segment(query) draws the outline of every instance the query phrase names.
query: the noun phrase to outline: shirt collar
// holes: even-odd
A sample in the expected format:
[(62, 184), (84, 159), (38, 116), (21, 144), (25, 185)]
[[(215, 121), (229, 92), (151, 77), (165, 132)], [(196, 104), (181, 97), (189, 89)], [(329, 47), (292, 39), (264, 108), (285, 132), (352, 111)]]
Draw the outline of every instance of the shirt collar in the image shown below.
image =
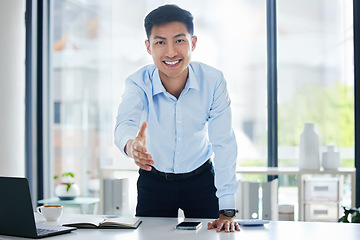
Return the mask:
[(199, 86), (198, 81), (195, 74), (193, 69), (191, 65), (191, 63), (188, 68), (189, 70), (189, 74), (187, 82), (185, 87), (186, 91), (188, 87), (189, 90), (190, 88), (198, 90), (200, 89)]
[(155, 68), (153, 76), (153, 96), (163, 92), (164, 94), (166, 91), (164, 87), (161, 82), (161, 80), (159, 74), (159, 70), (156, 68)]
[[(156, 95), (160, 93), (165, 93), (166, 91), (166, 90), (162, 84), (159, 74), (159, 71), (156, 67), (155, 70), (153, 74), (153, 96)], [(198, 90), (199, 90), (199, 85), (192, 67), (190, 64), (188, 68), (189, 70), (189, 75), (185, 86), (183, 92), (186, 92), (191, 88)]]

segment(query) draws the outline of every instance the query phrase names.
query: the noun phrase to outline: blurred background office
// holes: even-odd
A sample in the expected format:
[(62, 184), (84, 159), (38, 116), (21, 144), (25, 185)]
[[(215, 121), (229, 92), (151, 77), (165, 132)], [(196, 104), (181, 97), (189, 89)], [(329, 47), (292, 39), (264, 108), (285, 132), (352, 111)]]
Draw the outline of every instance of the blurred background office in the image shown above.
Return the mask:
[[(1, 51), (0, 60), (1, 88), (0, 103), (2, 115), (0, 119), (1, 138), (0, 151), (0, 175), (29, 176), (32, 180), (35, 199), (54, 197), (55, 184), (53, 176), (72, 171), (84, 197), (103, 197), (103, 179), (128, 178), (130, 186), (126, 189), (132, 211), (136, 203), (136, 167), (132, 161), (123, 157), (113, 144), (113, 132), (116, 113), (124, 87), (125, 78), (142, 66), (153, 62), (144, 47), (145, 34), (143, 26), (143, 18), (149, 11), (164, 3), (173, 3), (191, 11), (195, 18), (195, 33), (199, 39), (193, 60), (202, 61), (223, 71), (228, 84), (232, 102), (233, 124), (239, 148), (238, 167), (265, 167), (269, 165), (269, 145), (274, 146), (277, 156), (276, 167), (298, 167), (300, 135), (306, 122), (313, 122), (320, 139), (320, 151), (325, 151), (327, 145), (334, 144), (341, 157), (340, 167), (354, 168), (354, 89), (353, 0), (196, 0), (182, 0), (166, 1), (160, 0), (63, 0), (38, 1), (22, 0), (0, 0), (0, 47)], [(277, 62), (276, 95), (268, 91), (269, 5), (275, 6), (277, 23), (272, 28), (277, 35)], [(297, 202), (298, 189), (296, 175), (279, 175), (279, 203)], [(269, 142), (269, 97), (276, 101), (277, 143)], [(343, 188), (344, 204), (349, 206), (352, 193), (350, 176), (345, 176)], [(245, 181), (267, 182), (266, 174), (241, 174), (240, 178)], [(31, 25), (24, 25), (25, 8), (31, 20)]]

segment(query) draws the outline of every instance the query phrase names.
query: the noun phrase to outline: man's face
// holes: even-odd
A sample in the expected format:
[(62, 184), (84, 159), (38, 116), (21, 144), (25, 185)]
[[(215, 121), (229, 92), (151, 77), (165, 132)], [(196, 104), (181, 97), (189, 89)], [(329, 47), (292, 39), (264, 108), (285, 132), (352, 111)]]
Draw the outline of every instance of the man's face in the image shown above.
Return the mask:
[(174, 78), (187, 78), (188, 70), (187, 68), (191, 60), (191, 53), (195, 48), (197, 39), (196, 36), (191, 36), (186, 27), (186, 25), (180, 22), (173, 22), (154, 26), (153, 27), (149, 39), (145, 41), (148, 53), (152, 56), (155, 65), (159, 70), (159, 74), (162, 80)]

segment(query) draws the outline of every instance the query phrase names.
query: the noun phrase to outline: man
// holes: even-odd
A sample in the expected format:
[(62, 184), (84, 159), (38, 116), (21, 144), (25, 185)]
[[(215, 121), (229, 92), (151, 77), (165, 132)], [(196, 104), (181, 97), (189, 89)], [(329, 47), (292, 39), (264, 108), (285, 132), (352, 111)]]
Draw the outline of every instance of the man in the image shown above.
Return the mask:
[[(235, 194), (237, 187), (235, 172), (237, 151), (236, 141), (231, 125), (231, 115), (230, 102), (224, 77), (220, 71), (199, 62), (191, 62), (191, 55), (196, 46), (197, 37), (193, 35), (193, 18), (191, 14), (175, 5), (164, 5), (150, 12), (145, 19), (145, 28), (147, 36), (145, 43), (147, 51), (152, 57), (154, 64), (142, 68), (126, 79), (126, 85), (118, 113), (115, 131), (115, 143), (122, 152), (133, 159), (139, 167), (138, 190), (137, 216), (177, 217), (179, 207), (184, 211), (185, 217), (196, 218), (216, 218), (208, 224), (208, 229), (215, 228), (219, 231), (232, 232), (240, 230), (237, 222), (233, 220), (235, 216)], [(213, 155), (214, 168), (210, 159)]]

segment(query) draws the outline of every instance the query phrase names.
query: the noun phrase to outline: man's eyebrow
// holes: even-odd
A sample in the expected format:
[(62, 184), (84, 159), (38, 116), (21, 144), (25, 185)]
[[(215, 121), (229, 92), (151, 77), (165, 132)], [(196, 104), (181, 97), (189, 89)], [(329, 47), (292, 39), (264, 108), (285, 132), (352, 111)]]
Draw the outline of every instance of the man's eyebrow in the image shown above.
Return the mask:
[(186, 37), (186, 34), (185, 33), (181, 33), (176, 35), (172, 38), (182, 37)]
[(154, 39), (159, 39), (166, 40), (166, 38), (161, 36), (154, 36)]
[[(186, 34), (184, 33), (180, 33), (176, 35), (172, 38), (174, 39), (180, 37), (186, 37)], [(166, 38), (158, 35), (157, 35), (153, 37), (155, 38), (153, 39), (157, 39), (166, 40)]]

